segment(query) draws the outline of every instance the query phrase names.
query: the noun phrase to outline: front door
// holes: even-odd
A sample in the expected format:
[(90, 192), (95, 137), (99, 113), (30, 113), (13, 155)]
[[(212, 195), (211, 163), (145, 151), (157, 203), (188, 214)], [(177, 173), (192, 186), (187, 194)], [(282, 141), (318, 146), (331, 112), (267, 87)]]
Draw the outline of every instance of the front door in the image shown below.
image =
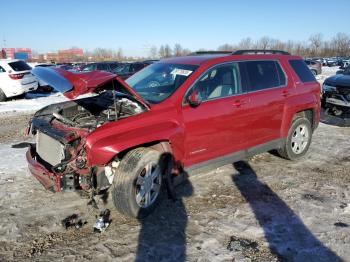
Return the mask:
[(241, 67), (239, 62), (231, 62), (211, 68), (199, 78), (186, 94), (185, 101), (193, 92), (197, 92), (202, 101), (198, 106), (192, 106), (185, 102), (183, 106), (183, 117), (185, 128), (185, 166), (189, 166), (197, 163), (227, 155), (245, 149), (246, 142), (245, 138), (248, 122), (246, 118), (249, 99), (242, 84), (242, 80)]

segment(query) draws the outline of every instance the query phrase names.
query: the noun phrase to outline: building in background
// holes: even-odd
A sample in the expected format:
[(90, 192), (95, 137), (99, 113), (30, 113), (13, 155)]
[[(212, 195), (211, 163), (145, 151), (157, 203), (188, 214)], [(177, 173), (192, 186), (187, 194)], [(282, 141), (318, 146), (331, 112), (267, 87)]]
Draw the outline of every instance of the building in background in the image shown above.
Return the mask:
[(3, 58), (12, 59), (21, 59), (27, 61), (31, 60), (32, 58), (32, 52), (31, 48), (2, 48), (1, 53)]
[(58, 51), (58, 61), (61, 62), (74, 62), (79, 61), (84, 57), (84, 53), (83, 49), (79, 48), (72, 48), (70, 49), (65, 49), (67, 50), (62, 49)]

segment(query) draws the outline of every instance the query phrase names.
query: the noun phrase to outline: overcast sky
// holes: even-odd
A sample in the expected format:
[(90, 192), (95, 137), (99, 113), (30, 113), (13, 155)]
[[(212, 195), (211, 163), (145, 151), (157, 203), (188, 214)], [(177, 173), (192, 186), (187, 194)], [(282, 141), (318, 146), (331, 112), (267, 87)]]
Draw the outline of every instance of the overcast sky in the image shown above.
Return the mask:
[(28, 47), (41, 53), (74, 46), (90, 50), (99, 47), (116, 49), (121, 47), (126, 55), (133, 55), (137, 56), (148, 55), (149, 49), (152, 45), (170, 44), (171, 48), (175, 43), (180, 43), (183, 47), (195, 50), (200, 48), (214, 49), (225, 43), (237, 43), (241, 38), (248, 37), (257, 39), (263, 36), (268, 36), (282, 40), (307, 40), (311, 34), (322, 33), (325, 39), (331, 38), (338, 32), (350, 33), (349, 23), (350, 0), (304, 0), (284, 1), (270, 0), (260, 1), (256, 0), (234, 1), (207, 0), (197, 1), (184, 0), (168, 1), (164, 0), (154, 1), (150, 0), (116, 1), (100, 0), (96, 1), (78, 0), (33, 0), (29, 1), (11, 0), (0, 0), (1, 7), (0, 16), (0, 47), (4, 46), (4, 38), (6, 47)]

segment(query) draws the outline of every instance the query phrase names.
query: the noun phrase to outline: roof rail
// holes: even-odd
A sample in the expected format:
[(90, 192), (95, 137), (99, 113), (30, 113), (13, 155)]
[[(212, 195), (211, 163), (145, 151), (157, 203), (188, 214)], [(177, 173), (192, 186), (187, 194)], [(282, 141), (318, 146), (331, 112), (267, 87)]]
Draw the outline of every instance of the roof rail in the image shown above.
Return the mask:
[(195, 51), (197, 52), (193, 52), (189, 54), (189, 56), (198, 55), (203, 55), (218, 54), (230, 54), (233, 52), (231, 51)]
[(232, 52), (232, 55), (236, 55), (251, 54), (275, 54), (286, 55), (290, 55), (290, 53), (282, 50), (273, 50), (255, 49), (249, 49), (247, 50), (239, 50)]

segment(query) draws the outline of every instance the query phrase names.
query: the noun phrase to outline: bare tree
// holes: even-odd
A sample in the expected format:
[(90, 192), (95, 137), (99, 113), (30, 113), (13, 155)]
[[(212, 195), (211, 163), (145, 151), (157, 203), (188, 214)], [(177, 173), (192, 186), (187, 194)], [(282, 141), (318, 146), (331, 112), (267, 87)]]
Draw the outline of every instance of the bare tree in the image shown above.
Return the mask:
[(158, 50), (156, 46), (153, 46), (151, 47), (149, 53), (150, 51), (150, 58), (154, 58), (153, 59), (158, 57)]
[(177, 43), (177, 44), (174, 45), (174, 47), (173, 52), (174, 56), (182, 56), (183, 54), (183, 49), (181, 45)]
[(227, 44), (224, 44), (218, 47), (217, 50), (220, 51), (230, 51), (234, 50), (234, 47), (232, 45), (225, 43)]
[(165, 48), (162, 44), (159, 49), (159, 54), (160, 58), (162, 58), (166, 57), (165, 52)]
[(123, 60), (124, 58), (123, 52), (122, 48), (118, 48), (118, 50), (116, 56), (117, 60)]
[(270, 48), (270, 47), (272, 40), (270, 37), (266, 36), (262, 37), (257, 41), (257, 48), (265, 50)]
[(311, 53), (311, 55), (315, 56), (319, 55), (320, 51), (320, 47), (322, 46), (322, 39), (323, 37), (321, 33), (316, 34), (312, 35), (311, 35), (309, 39), (310, 43)]
[(253, 44), (254, 46), (252, 39), (249, 37), (241, 39), (239, 43), (238, 44), (237, 49), (249, 49), (253, 48)]
[(349, 36), (344, 33), (338, 33), (332, 40), (332, 44), (337, 54), (341, 56), (345, 56), (350, 53), (350, 40)]
[(167, 43), (164, 48), (165, 57), (171, 57), (172, 55), (172, 51), (169, 45)]

